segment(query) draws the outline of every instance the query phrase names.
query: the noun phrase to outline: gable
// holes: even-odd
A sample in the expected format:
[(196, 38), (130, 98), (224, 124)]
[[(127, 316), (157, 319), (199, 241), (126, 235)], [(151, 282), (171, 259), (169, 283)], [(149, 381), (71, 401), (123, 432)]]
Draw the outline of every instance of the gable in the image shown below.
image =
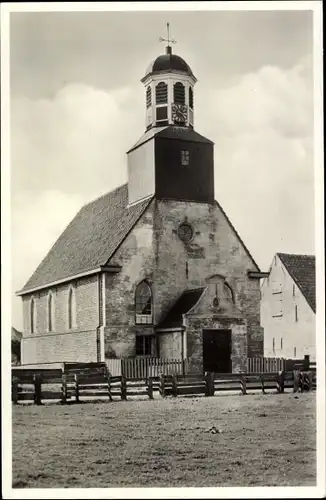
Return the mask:
[(128, 186), (125, 184), (105, 195), (84, 206), (80, 210), (61, 235), (25, 285), (20, 293), (89, 271), (105, 265), (137, 221), (150, 202), (150, 198), (128, 208)]

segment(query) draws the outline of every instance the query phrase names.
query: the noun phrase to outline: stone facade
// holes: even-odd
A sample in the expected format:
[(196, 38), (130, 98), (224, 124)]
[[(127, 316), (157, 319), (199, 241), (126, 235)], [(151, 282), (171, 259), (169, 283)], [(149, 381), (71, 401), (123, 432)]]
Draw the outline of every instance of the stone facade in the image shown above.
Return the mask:
[[(22, 351), (23, 363), (44, 363), (68, 361), (94, 361), (112, 357), (122, 358), (136, 356), (136, 335), (151, 335), (151, 355), (177, 358), (189, 356), (194, 370), (202, 370), (202, 328), (218, 329), (226, 326), (232, 330), (232, 370), (243, 369), (245, 357), (262, 354), (263, 334), (260, 324), (259, 295), (259, 281), (250, 279), (247, 274), (248, 270), (257, 271), (256, 266), (218, 204), (213, 204), (168, 200), (158, 200), (154, 198), (107, 264), (122, 267), (118, 273), (102, 273), (57, 286), (52, 289), (54, 318), (52, 331), (48, 332), (48, 288), (34, 294), (36, 313), (34, 334), (30, 332), (30, 303), (32, 295), (24, 295), (24, 334)], [(207, 279), (216, 274), (224, 276), (233, 292), (236, 314), (221, 315), (209, 308), (187, 318), (185, 338), (181, 332), (168, 335), (156, 332), (155, 328), (185, 290), (207, 285)], [(135, 325), (135, 287), (145, 278), (151, 286), (153, 297), (153, 325)], [(72, 284), (75, 292), (76, 323), (70, 331), (67, 327), (68, 299), (69, 290)], [(183, 243), (177, 234), (178, 227), (185, 221), (193, 227), (193, 239), (188, 243)]]
[(303, 359), (304, 355), (309, 355), (312, 360), (316, 360), (316, 333), (315, 314), (297, 285), (278, 256), (276, 255), (273, 261), (268, 278), (264, 279), (261, 289), (261, 321), (264, 328), (264, 355), (267, 357), (279, 357)]

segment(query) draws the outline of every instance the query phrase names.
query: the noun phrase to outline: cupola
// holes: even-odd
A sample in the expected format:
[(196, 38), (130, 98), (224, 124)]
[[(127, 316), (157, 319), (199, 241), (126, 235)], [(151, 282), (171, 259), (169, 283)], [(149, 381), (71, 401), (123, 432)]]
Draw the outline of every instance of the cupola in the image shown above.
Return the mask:
[(148, 67), (145, 75), (141, 81), (145, 87), (146, 119), (146, 129), (153, 127), (159, 127), (169, 125), (179, 125), (183, 127), (194, 127), (194, 86), (197, 80), (189, 66), (184, 59), (177, 55), (172, 53), (172, 47), (170, 44), (176, 42), (169, 35), (169, 24), (167, 24), (168, 32), (168, 39), (161, 38), (160, 41), (167, 41), (166, 53), (157, 57)]

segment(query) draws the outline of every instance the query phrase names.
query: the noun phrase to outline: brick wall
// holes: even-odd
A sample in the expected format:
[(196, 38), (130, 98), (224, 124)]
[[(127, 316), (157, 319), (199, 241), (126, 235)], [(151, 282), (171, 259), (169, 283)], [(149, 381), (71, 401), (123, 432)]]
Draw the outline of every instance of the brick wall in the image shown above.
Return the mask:
[[(267, 357), (278, 357), (297, 358), (302, 359), (304, 355), (309, 354), (312, 360), (315, 360), (316, 352), (316, 342), (315, 337), (316, 333), (315, 318), (315, 314), (306, 301), (300, 290), (294, 282), (281, 261), (278, 256), (274, 257), (269, 277), (264, 280), (261, 289), (261, 319), (264, 330), (264, 355)], [(278, 312), (279, 304), (281, 304), (281, 310)], [(273, 338), (275, 348), (273, 350)], [(295, 309), (297, 305), (297, 316)], [(276, 314), (281, 311), (281, 315)]]
[[(63, 284), (51, 289), (53, 313), (53, 327), (50, 333), (48, 329), (48, 298), (49, 290), (45, 289), (28, 296), (23, 296), (23, 310), (24, 326), (22, 347), (23, 351), (23, 358), (22, 363), (36, 363), (58, 361), (81, 361), (81, 357), (85, 361), (96, 361), (96, 330), (99, 324), (98, 278), (96, 275), (80, 279), (72, 284)], [(75, 297), (75, 321), (72, 330), (68, 330), (68, 299), (69, 289), (73, 285)], [(30, 311), (30, 305), (31, 297), (34, 297), (36, 313), (35, 330), (31, 334)], [(87, 351), (91, 359), (87, 359)]]

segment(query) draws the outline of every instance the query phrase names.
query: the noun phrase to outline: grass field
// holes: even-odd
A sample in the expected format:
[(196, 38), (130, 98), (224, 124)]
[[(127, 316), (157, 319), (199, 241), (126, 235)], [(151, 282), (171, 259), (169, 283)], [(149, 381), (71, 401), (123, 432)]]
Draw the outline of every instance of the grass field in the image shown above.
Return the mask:
[[(316, 469), (315, 459), (316, 441), (315, 418), (315, 393), (295, 394), (282, 394), (235, 396), (217, 396), (209, 398), (185, 398), (142, 401), (87, 403), (77, 405), (13, 406), (13, 487), (21, 488), (78, 487), (171, 487), (194, 486), (201, 487), (224, 486), (314, 486)], [(220, 431), (215, 434), (209, 431), (214, 426)]]

